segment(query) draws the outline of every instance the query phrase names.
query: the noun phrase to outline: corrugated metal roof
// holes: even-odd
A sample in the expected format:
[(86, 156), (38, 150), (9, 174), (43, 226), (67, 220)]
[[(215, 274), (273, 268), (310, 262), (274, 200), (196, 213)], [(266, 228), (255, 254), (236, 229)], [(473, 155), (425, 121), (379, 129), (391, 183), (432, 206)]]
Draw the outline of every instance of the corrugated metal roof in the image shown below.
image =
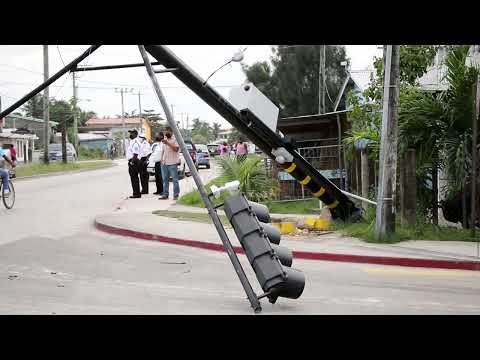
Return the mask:
[(84, 141), (103, 140), (112, 140), (112, 138), (110, 136), (106, 135), (90, 133), (78, 133), (79, 141)]

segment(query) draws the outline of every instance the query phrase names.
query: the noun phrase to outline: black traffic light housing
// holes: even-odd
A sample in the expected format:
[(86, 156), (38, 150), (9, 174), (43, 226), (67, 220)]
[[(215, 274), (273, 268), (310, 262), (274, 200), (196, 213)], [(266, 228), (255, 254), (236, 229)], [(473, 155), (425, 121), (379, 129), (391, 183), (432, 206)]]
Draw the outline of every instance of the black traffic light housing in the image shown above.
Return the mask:
[(271, 222), (268, 208), (264, 205), (248, 201), (244, 194), (228, 197), (224, 203), (224, 211), (234, 230), (263, 290), (271, 303), (275, 303), (278, 297), (283, 297), (295, 299), (299, 298), (304, 290), (305, 278), (302, 272), (291, 268), (293, 257), (291, 250), (285, 247), (279, 246), (281, 235), (279, 230), (267, 223)]

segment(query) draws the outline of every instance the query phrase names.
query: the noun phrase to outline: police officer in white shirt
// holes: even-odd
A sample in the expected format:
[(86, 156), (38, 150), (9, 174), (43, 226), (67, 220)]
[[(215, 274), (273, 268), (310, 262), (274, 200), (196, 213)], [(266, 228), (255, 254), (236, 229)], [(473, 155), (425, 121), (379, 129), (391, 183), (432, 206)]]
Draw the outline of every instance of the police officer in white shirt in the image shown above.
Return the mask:
[(129, 131), (130, 135), (130, 139), (131, 139), (126, 151), (128, 163), (129, 172), (133, 193), (133, 194), (130, 198), (141, 198), (139, 175), (141, 150), (141, 145), (138, 138), (138, 131), (134, 129)]
[(147, 141), (144, 133), (141, 133), (138, 137), (140, 145), (140, 166), (139, 171), (140, 175), (141, 187), (142, 189), (141, 194), (149, 194), (148, 184), (149, 186), (149, 175), (147, 170), (149, 157), (152, 153), (151, 147), (148, 141)]

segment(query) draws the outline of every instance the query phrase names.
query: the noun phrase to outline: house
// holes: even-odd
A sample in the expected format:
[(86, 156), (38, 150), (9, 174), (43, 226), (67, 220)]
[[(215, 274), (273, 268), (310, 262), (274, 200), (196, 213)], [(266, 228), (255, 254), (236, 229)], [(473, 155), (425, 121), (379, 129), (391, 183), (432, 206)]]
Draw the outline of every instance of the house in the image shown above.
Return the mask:
[[(24, 116), (18, 115), (7, 115), (5, 118), (5, 123), (4, 127), (7, 129), (9, 128), (14, 130), (25, 131), (29, 132), (36, 135), (38, 141), (33, 144), (38, 148), (43, 148), (44, 136), (44, 120), (42, 119)], [(58, 125), (59, 122), (49, 121), (50, 130)]]
[(233, 132), (234, 128), (230, 128), (228, 129), (223, 129), (218, 132), (218, 138), (215, 140), (222, 141), (228, 141), (228, 139), (231, 133)]
[(17, 160), (20, 164), (20, 162), (26, 162), (24, 163), (32, 162), (33, 158), (33, 152), (35, 145), (35, 141), (39, 139), (37, 135), (30, 131), (26, 130), (20, 130), (4, 128), (0, 134), (0, 147), (4, 149), (10, 149), (10, 145), (14, 145), (17, 151)]
[(96, 133), (78, 133), (79, 145), (81, 147), (85, 147), (91, 149), (100, 149), (106, 153), (113, 143), (113, 138), (107, 133), (103, 133), (100, 132)]
[[(86, 123), (86, 127), (79, 128), (79, 132), (89, 132), (97, 130), (109, 131), (111, 137), (115, 139), (115, 135), (121, 133), (125, 130), (125, 136), (128, 140), (128, 130), (135, 129), (140, 133), (143, 132), (145, 133), (147, 140), (151, 141), (152, 133), (151, 126), (147, 119), (139, 117), (113, 118), (104, 117), (102, 118), (93, 118), (89, 119)], [(126, 124), (123, 127), (123, 121)]]

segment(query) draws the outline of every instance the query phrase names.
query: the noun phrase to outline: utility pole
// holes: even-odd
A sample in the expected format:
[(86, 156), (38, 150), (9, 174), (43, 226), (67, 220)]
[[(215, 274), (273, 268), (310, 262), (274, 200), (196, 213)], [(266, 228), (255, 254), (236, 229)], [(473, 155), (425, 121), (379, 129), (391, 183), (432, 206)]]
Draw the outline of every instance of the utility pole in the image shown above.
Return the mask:
[(139, 117), (142, 118), (142, 112), (141, 101), (141, 97), (142, 93), (141, 95), (140, 91), (136, 94), (138, 95), (139, 111)]
[[(43, 158), (45, 164), (49, 164), (49, 159), (48, 148), (50, 136), (49, 132), (49, 87), (47, 86), (44, 91), (43, 107), (44, 127), (44, 160)], [(44, 74), (44, 81), (46, 82), (49, 77), (49, 68), (48, 49), (48, 45), (43, 45), (43, 52)]]
[(399, 69), (400, 49), (400, 45), (386, 45), (386, 55), (384, 59), (384, 84), (383, 107), (380, 153), (379, 180), (379, 184), (376, 213), (375, 232), (375, 238), (378, 240), (387, 237), (395, 232), (395, 215), (394, 188), (396, 184), (395, 178), (396, 174), (397, 150), (397, 127), (399, 96)]
[(319, 114), (321, 114), (325, 113), (325, 45), (319, 45)]
[[(3, 131), (3, 125), (4, 119), (2, 118), (0, 118), (0, 133), (4, 132)], [(2, 109), (2, 104), (1, 95), (0, 97), (0, 113)]]
[(121, 95), (121, 106), (122, 112), (121, 116), (122, 122), (122, 144), (123, 154), (125, 157), (126, 153), (126, 136), (125, 138), (126, 132), (125, 121), (124, 100), (124, 93), (133, 92), (133, 89), (121, 88), (120, 89), (116, 88), (115, 89), (115, 93), (120, 93)]
[[(478, 123), (480, 108), (480, 77), (477, 76), (476, 81), (474, 85), (474, 112), (472, 128), (472, 163), (471, 200), (471, 237), (475, 239), (476, 233), (475, 225), (476, 223), (476, 209), (477, 205), (476, 201), (477, 193), (476, 185), (477, 181), (477, 169), (478, 151), (477, 147), (478, 129)], [(479, 256), (478, 251), (478, 245), (477, 248), (477, 256)]]
[(74, 132), (73, 136), (74, 138), (74, 146), (78, 154), (79, 151), (78, 146), (78, 122), (76, 108), (77, 110), (77, 94), (76, 77), (76, 73), (74, 70), (72, 73), (73, 97), (73, 126)]

